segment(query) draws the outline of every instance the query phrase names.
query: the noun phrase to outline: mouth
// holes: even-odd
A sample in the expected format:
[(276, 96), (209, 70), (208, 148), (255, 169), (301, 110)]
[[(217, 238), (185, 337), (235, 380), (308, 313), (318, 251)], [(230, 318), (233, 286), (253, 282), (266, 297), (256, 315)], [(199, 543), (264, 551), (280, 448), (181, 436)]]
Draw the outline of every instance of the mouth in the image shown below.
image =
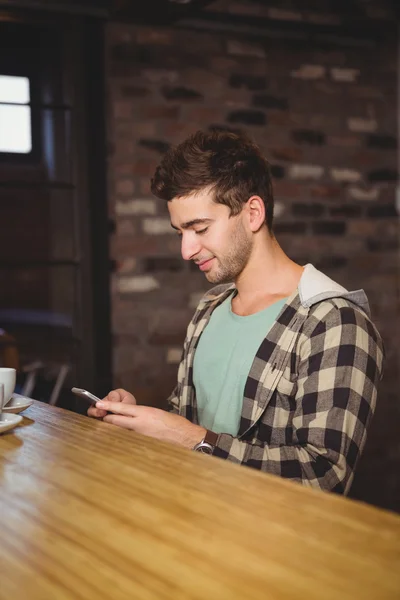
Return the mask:
[(209, 269), (214, 257), (213, 258), (197, 263), (196, 263), (201, 271), (205, 271)]

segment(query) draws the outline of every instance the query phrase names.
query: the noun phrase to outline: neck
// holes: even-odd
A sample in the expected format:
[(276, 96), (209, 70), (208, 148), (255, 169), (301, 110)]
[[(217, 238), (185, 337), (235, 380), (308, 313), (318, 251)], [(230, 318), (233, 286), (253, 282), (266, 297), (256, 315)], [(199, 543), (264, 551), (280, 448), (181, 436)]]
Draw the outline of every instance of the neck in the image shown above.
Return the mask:
[(242, 314), (250, 314), (258, 311), (283, 298), (289, 297), (297, 287), (304, 268), (297, 264), (288, 257), (281, 248), (275, 238), (264, 232), (259, 232), (260, 234), (256, 240), (249, 260), (245, 268), (235, 282), (237, 293), (234, 302), (236, 311)]

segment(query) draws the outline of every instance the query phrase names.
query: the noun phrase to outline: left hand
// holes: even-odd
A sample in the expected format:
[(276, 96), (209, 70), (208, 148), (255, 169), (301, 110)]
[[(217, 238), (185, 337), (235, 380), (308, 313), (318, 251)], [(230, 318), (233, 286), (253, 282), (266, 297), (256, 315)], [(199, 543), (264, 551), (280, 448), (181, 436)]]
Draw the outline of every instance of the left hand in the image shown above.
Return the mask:
[[(102, 400), (107, 401), (114, 402), (120, 402), (126, 404), (137, 404), (135, 397), (127, 391), (123, 389), (119, 388), (120, 389), (113, 390)], [(95, 403), (89, 408), (87, 412), (88, 416), (96, 418), (103, 418), (107, 415), (107, 411), (96, 407)]]
[(114, 414), (107, 414), (103, 419), (103, 421), (131, 430), (144, 435), (183, 446), (187, 448), (192, 448), (203, 439), (206, 433), (206, 429), (192, 423), (184, 417), (152, 407), (140, 405), (127, 404), (102, 400), (101, 402), (97, 402), (96, 407), (103, 409)]

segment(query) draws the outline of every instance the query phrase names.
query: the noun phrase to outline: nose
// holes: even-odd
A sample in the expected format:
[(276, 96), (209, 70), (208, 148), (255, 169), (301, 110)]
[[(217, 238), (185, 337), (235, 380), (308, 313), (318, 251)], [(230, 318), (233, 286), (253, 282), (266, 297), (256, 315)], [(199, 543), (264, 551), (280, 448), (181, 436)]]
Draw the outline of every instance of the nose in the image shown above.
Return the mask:
[(186, 231), (188, 232), (183, 232), (182, 236), (181, 247), (181, 253), (184, 260), (190, 260), (198, 254), (199, 254), (201, 247), (200, 240), (196, 236), (195, 231)]

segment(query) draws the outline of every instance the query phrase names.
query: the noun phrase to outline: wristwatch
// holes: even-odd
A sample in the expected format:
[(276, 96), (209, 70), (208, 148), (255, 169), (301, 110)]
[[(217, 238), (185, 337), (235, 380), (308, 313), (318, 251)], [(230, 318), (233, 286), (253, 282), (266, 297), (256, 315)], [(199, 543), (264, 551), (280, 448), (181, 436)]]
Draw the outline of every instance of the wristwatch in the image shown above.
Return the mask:
[(193, 447), (193, 451), (201, 452), (207, 454), (213, 454), (214, 449), (217, 443), (218, 438), (219, 434), (215, 433), (207, 429), (205, 437), (198, 443)]

